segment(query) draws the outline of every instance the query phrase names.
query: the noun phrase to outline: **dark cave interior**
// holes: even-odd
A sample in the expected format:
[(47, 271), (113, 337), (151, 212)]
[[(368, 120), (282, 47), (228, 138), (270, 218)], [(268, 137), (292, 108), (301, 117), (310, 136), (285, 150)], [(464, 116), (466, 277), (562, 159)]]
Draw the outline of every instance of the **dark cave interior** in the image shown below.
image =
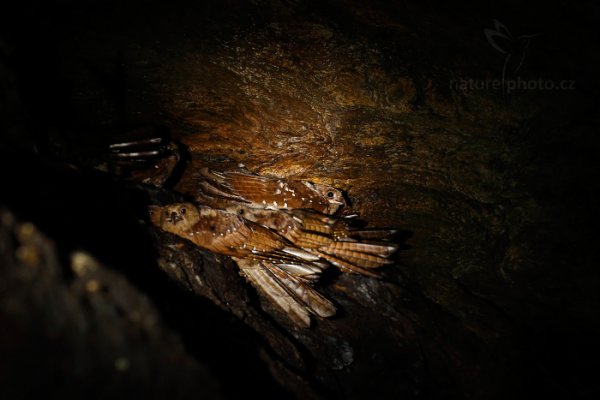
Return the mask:
[[(282, 399), (443, 398), (491, 399), (549, 397), (590, 399), (598, 396), (599, 321), (598, 186), (600, 172), (598, 128), (598, 50), (600, 7), (591, 1), (456, 3), (334, 0), (122, 1), (31, 0), (0, 11), (0, 398), (118, 398), (128, 396), (235, 399), (245, 396)], [(381, 280), (346, 274), (327, 276), (318, 287), (339, 309), (337, 317), (315, 321), (309, 330), (291, 326), (240, 277), (234, 263), (152, 228), (147, 222), (147, 206), (194, 197), (202, 167), (228, 171), (240, 164), (259, 174), (308, 180), (342, 189), (356, 212), (372, 226), (397, 227), (403, 234), (395, 264), (384, 268)], [(109, 143), (166, 135), (181, 146), (182, 163), (161, 189), (126, 178), (110, 158)]]

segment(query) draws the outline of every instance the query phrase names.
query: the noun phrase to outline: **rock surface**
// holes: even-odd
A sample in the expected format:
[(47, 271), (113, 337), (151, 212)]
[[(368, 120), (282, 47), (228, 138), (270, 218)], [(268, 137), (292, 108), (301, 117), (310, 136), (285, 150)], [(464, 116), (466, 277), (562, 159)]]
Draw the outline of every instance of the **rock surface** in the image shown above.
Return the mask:
[[(201, 374), (204, 361), (231, 399), (238, 393), (229, 386), (251, 381), (243, 372), (258, 364), (256, 378), (279, 395), (284, 391), (299, 398), (505, 398), (518, 392), (594, 398), (599, 389), (588, 367), (599, 353), (597, 246), (598, 159), (597, 54), (593, 47), (599, 10), (589, 3), (539, 5), (463, 6), (374, 2), (369, 5), (343, 0), (321, 2), (271, 1), (192, 2), (180, 0), (168, 5), (157, 2), (109, 2), (88, 8), (71, 1), (49, 10), (41, 1), (37, 11), (10, 22), (0, 47), (3, 143), (81, 165), (89, 162), (104, 143), (127, 137), (133, 126), (160, 125), (187, 148), (187, 162), (170, 191), (193, 197), (201, 166), (230, 170), (240, 164), (261, 174), (307, 179), (344, 189), (356, 211), (373, 226), (397, 227), (407, 232), (408, 244), (380, 281), (345, 275), (333, 276), (320, 288), (343, 310), (337, 318), (318, 322), (312, 330), (293, 330), (241, 280), (231, 260), (216, 258), (174, 238), (136, 225), (143, 205), (168, 198), (172, 194), (114, 182), (85, 170), (81, 174), (96, 214), (122, 216), (96, 229), (141, 235), (132, 248), (144, 253), (143, 268), (121, 272), (122, 260), (108, 264), (113, 274), (127, 273), (163, 313), (170, 314), (160, 293), (167, 292), (177, 308), (170, 321), (197, 361), (182, 355), (184, 374)], [(70, 173), (61, 168), (46, 172), (48, 180), (24, 172), (12, 177), (10, 164), (21, 170), (31, 163), (5, 160), (2, 174), (15, 184), (26, 182), (30, 189), (5, 195), (0, 201), (27, 221), (60, 225), (60, 220), (39, 212), (39, 199), (53, 198), (42, 209), (62, 215), (70, 211), (58, 198), (66, 196), (80, 209), (71, 185), (63, 182)], [(526, 54), (522, 65), (501, 75), (505, 57), (488, 42), (483, 29), (494, 29), (494, 19), (500, 20), (515, 36), (537, 34), (526, 47), (512, 43), (513, 60)], [(539, 81), (567, 85), (550, 91), (536, 87), (512, 91), (490, 88), (498, 82)], [(162, 280), (168, 276), (208, 302), (181, 294)], [(50, 237), (68, 248), (74, 243), (74, 231)], [(62, 296), (75, 296), (71, 285), (52, 277)], [(23, 305), (21, 297), (6, 292), (1, 296)], [(227, 353), (228, 339), (235, 341), (237, 354)], [(80, 242), (97, 240), (96, 236), (83, 234)], [(47, 315), (34, 303), (29, 312)], [(97, 258), (111, 251), (99, 245)], [(4, 272), (12, 277), (11, 264), (3, 264)], [(60, 336), (71, 345), (78, 336)], [(140, 270), (166, 271), (145, 276)], [(71, 354), (80, 355), (80, 347), (69, 347)], [(64, 312), (88, 315), (65, 306)]]

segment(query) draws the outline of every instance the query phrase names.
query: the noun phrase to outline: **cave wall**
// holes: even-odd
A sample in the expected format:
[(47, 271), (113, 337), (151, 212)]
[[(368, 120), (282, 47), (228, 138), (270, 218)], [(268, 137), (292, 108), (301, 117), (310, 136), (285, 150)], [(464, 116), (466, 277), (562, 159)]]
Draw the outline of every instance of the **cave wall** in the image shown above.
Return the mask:
[[(85, 151), (114, 138), (126, 137), (129, 129), (150, 124), (163, 126), (187, 149), (186, 165), (173, 191), (193, 196), (202, 166), (228, 170), (240, 164), (260, 174), (308, 179), (344, 189), (355, 211), (374, 226), (393, 226), (410, 233), (410, 238), (382, 282), (342, 275), (323, 289), (344, 310), (341, 316), (300, 334), (262, 314), (230, 263), (213, 281), (214, 291), (195, 283), (200, 261), (209, 256), (185, 245), (183, 254), (163, 254), (171, 238), (159, 237), (159, 255), (179, 264), (175, 272), (160, 264), (175, 280), (233, 314), (266, 339), (265, 348), (277, 355), (264, 357), (279, 384), (298, 395), (361, 398), (368, 393), (401, 393), (407, 396), (498, 396), (528, 390), (590, 395), (593, 385), (585, 365), (597, 352), (597, 243), (593, 225), (597, 218), (597, 80), (592, 68), (598, 57), (593, 47), (598, 10), (588, 3), (529, 5), (448, 5), (336, 1), (320, 3), (285, 1), (177, 3), (133, 2), (85, 5), (67, 1), (26, 10), (5, 30), (2, 71), (6, 105), (2, 110), (5, 137), (12, 146), (85, 165)], [(493, 29), (496, 18), (511, 29), (514, 58), (526, 55), (518, 69), (502, 76), (504, 56), (488, 42), (483, 29)], [(499, 90), (470, 88), (465, 82), (490, 82), (504, 79), (566, 81), (573, 85), (561, 90)], [(524, 49), (518, 37), (538, 33)]]

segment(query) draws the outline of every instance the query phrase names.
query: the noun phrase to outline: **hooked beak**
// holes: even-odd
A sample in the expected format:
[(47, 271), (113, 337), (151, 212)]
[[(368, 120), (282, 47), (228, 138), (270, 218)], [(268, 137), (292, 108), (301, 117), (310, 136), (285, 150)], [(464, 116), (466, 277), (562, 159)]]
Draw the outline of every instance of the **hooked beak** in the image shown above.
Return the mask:
[(175, 224), (183, 219), (178, 213), (174, 212), (170, 212), (168, 216), (167, 217), (167, 221), (172, 224)]

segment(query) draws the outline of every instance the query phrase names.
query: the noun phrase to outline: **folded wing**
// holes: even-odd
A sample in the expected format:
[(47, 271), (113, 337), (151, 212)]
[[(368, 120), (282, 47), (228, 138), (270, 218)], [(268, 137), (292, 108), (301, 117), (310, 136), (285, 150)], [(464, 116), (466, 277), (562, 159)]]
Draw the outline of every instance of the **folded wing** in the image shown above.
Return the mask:
[(225, 202), (232, 201), (243, 203), (255, 208), (282, 209), (295, 209), (299, 208), (312, 209), (328, 214), (336, 212), (344, 203), (342, 192), (335, 188), (329, 186), (311, 183), (307, 181), (268, 177), (239, 172), (219, 172), (205, 168), (201, 170), (202, 179), (199, 184), (200, 191), (198, 200), (202, 202), (217, 203), (221, 200)]
[(336, 310), (334, 305), (310, 286), (309, 282), (296, 272), (269, 261), (246, 259), (235, 259), (240, 269), (240, 273), (259, 291), (276, 305), (291, 319), (298, 325), (305, 327), (310, 326), (310, 314), (325, 318), (335, 315)]

